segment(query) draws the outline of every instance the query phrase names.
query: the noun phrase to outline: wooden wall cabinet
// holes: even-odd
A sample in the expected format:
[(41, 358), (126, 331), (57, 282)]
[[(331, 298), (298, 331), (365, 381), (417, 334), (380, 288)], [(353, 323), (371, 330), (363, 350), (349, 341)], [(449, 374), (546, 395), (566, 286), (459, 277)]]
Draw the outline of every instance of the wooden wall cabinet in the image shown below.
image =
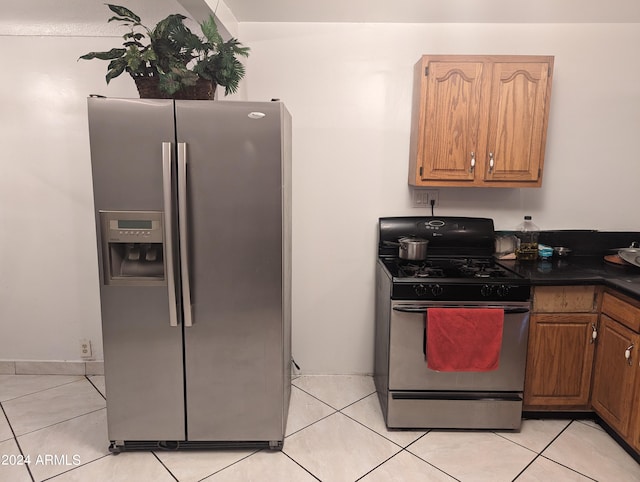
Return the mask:
[(550, 56), (425, 56), (415, 65), (411, 138), (409, 184), (415, 186), (500, 187), (537, 187), (541, 186), (549, 110), (554, 57)]
[(600, 331), (594, 371), (594, 383), (592, 395), (593, 408), (599, 416), (636, 449), (640, 449), (640, 427), (637, 413), (640, 409), (640, 403), (635, 396), (640, 382), (638, 376), (640, 356), (640, 304), (606, 292), (603, 297), (600, 321)]
[(597, 332), (598, 314), (597, 316), (599, 290), (594, 286), (539, 286), (534, 288), (533, 314), (530, 321), (529, 342), (524, 395), (524, 410), (540, 411), (549, 410), (590, 410), (590, 396), (592, 369), (595, 346), (593, 334)]

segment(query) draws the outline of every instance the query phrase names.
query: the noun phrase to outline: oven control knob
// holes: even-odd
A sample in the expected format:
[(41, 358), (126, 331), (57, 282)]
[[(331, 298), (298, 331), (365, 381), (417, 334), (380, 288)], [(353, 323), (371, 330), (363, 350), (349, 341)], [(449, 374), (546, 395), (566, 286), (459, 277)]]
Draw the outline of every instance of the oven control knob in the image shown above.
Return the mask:
[(497, 292), (498, 296), (502, 297), (506, 296), (509, 292), (509, 286), (507, 285), (500, 285), (497, 290)]
[(443, 289), (440, 285), (436, 284), (432, 285), (430, 285), (432, 295), (435, 296), (439, 296), (443, 293)]
[(485, 285), (482, 286), (480, 291), (482, 296), (486, 297), (491, 295), (493, 291), (493, 286), (485, 284)]
[(423, 296), (427, 293), (427, 289), (424, 285), (420, 284), (421, 285), (414, 285), (414, 289), (415, 293), (419, 296)]

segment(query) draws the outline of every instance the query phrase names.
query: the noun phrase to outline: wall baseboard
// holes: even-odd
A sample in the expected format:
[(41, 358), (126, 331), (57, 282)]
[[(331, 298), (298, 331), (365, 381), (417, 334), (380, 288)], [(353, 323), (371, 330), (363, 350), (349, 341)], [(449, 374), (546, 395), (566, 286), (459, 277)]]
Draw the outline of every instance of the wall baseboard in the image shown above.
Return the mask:
[(104, 363), (102, 360), (90, 361), (60, 361), (52, 360), (38, 361), (18, 360), (14, 361), (6, 360), (0, 360), (0, 375), (85, 375), (89, 376), (94, 375), (104, 375)]

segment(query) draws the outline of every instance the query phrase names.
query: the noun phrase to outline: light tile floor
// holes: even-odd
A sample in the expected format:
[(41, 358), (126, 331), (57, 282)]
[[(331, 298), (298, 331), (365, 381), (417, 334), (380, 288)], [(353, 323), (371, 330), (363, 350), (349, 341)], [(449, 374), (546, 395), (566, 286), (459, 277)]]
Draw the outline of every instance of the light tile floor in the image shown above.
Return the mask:
[[(153, 482), (170, 481), (327, 481), (513, 481), (640, 481), (640, 466), (594, 422), (562, 420), (524, 420), (521, 432), (453, 431), (388, 431), (385, 427), (371, 376), (302, 376), (294, 379), (286, 437), (283, 451), (255, 450), (228, 450), (185, 452), (128, 452), (115, 456), (108, 452), (103, 376), (0, 375), (0, 481), (119, 481)], [(28, 466), (19, 462), (30, 459)]]

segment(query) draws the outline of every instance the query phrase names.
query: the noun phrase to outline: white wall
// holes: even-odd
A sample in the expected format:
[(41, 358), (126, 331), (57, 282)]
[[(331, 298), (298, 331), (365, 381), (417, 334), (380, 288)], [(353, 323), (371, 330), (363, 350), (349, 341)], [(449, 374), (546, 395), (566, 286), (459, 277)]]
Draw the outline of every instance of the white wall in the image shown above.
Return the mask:
[(555, 56), (555, 69), (543, 187), (539, 189), (492, 189), (472, 188), (440, 189), (440, 215), (490, 216), (498, 229), (512, 229), (529, 213), (542, 229), (596, 228), (603, 230), (640, 230), (640, 217), (629, 207), (635, 205), (640, 168), (637, 158), (637, 138), (640, 131), (640, 58), (635, 51), (640, 39), (640, 25), (518, 24), (342, 24), (240, 23), (240, 38), (253, 48), (248, 64), (247, 92), (250, 99), (280, 98), (288, 105), (294, 119), (294, 207), (293, 354), (304, 371), (319, 373), (371, 372), (372, 368), (374, 277), (377, 217), (392, 215), (427, 215), (427, 210), (412, 208), (407, 183), (412, 76), (412, 67), (422, 54), (535, 54)]
[[(136, 94), (135, 86), (126, 79), (116, 79), (107, 90), (104, 85), (105, 63), (76, 62), (77, 57), (87, 52), (86, 39), (72, 37), (5, 36), (0, 39), (0, 56), (14, 73), (0, 76), (0, 103), (2, 107), (0, 137), (0, 226), (0, 360), (74, 360), (80, 358), (79, 338), (92, 339), (95, 358), (102, 359), (96, 248), (86, 107), (86, 97), (91, 93), (107, 93), (114, 96), (131, 96)], [(114, 40), (97, 39), (91, 43), (99, 49), (109, 49)]]
[[(594, 25), (496, 25), (271, 24), (239, 24), (239, 39), (252, 48), (244, 90), (249, 100), (283, 99), (294, 117), (294, 356), (306, 373), (366, 373), (372, 371), (374, 265), (376, 249), (376, 221), (379, 216), (428, 214), (411, 206), (407, 178), (412, 66), (422, 53), (551, 54), (556, 60), (544, 182), (542, 189), (440, 189), (440, 215), (492, 216), (498, 229), (508, 229), (519, 223), (523, 214), (531, 214), (542, 229), (593, 228), (608, 230), (640, 230), (640, 221), (632, 214), (640, 171), (635, 145), (640, 126), (640, 58), (635, 51), (640, 39), (640, 24)], [(78, 338), (91, 338), (101, 359), (98, 286), (85, 98), (90, 93), (117, 96), (137, 96), (132, 80), (122, 77), (104, 86), (105, 62), (75, 62), (85, 51), (111, 48), (115, 39), (66, 36), (1, 36), (0, 57), (12, 70), (0, 77), (1, 124), (0, 193), (0, 360), (53, 360), (78, 359)]]

